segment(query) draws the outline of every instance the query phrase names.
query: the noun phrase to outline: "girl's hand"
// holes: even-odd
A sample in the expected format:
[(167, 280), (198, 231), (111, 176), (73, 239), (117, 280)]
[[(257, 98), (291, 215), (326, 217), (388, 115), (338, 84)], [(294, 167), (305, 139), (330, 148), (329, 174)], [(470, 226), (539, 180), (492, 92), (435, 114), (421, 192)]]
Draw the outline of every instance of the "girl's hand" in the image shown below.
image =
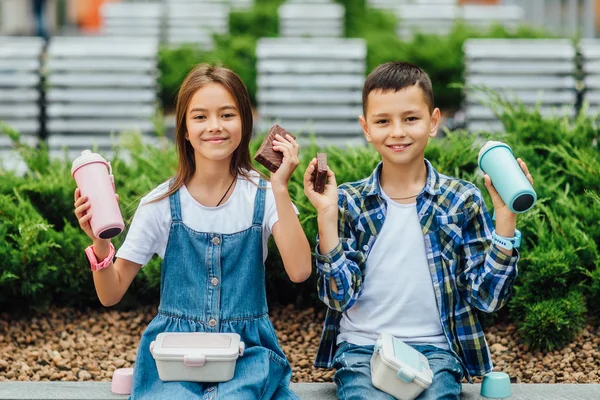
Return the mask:
[[(82, 229), (90, 239), (92, 239), (95, 243), (104, 242), (110, 242), (110, 239), (104, 239), (96, 238), (93, 233), (91, 228), (90, 221), (92, 215), (91, 208), (90, 210), (91, 205), (87, 196), (81, 196), (79, 187), (75, 189), (74, 198), (75, 202), (74, 205), (75, 209), (74, 212)], [(116, 195), (117, 201), (119, 201), (119, 197), (117, 193)]]
[(317, 167), (317, 159), (313, 158), (306, 170), (304, 176), (304, 192), (313, 206), (317, 209), (318, 214), (331, 213), (337, 217), (338, 207), (338, 198), (337, 185), (334, 172), (328, 167), (327, 176), (327, 181), (323, 194), (319, 193), (314, 190), (314, 185), (312, 181), (312, 177), (313, 173)]
[(285, 138), (278, 134), (273, 141), (273, 150), (278, 151), (283, 153), (283, 157), (282, 164), (275, 173), (271, 173), (271, 185), (282, 185), (286, 187), (292, 174), (299, 164), (298, 154), (299, 150), (299, 145), (291, 135), (287, 134)]
[[(516, 214), (512, 212), (504, 202), (493, 185), (490, 175), (484, 174), (484, 183), (487, 189), (490, 194), (494, 209), (496, 213), (496, 219), (506, 217), (511, 218), (515, 218)], [(534, 181), (530, 173), (526, 164), (522, 159), (518, 158), (517, 161), (523, 172), (533, 187)]]

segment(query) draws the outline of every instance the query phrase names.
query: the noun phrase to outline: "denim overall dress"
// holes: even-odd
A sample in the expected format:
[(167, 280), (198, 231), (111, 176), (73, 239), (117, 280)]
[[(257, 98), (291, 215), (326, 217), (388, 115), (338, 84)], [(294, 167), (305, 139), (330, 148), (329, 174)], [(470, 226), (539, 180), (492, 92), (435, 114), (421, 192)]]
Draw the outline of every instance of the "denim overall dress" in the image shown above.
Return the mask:
[[(234, 400), (271, 399), (299, 399), (289, 388), (292, 373), (291, 368), (280, 347), (273, 327), (269, 319), (266, 299), (265, 270), (263, 259), (262, 233), (265, 202), (265, 181), (261, 179), (254, 204), (253, 222), (251, 227), (238, 233), (226, 234), (193, 231), (182, 222), (179, 191), (169, 197), (172, 221), (161, 274), (160, 302), (157, 315), (146, 328), (141, 339), (135, 363), (131, 399), (219, 399)], [(239, 334), (246, 347), (244, 354), (237, 359), (234, 378), (230, 381), (217, 383), (179, 382), (164, 382), (159, 379), (157, 368), (149, 349), (150, 344), (160, 332), (226, 332)]]

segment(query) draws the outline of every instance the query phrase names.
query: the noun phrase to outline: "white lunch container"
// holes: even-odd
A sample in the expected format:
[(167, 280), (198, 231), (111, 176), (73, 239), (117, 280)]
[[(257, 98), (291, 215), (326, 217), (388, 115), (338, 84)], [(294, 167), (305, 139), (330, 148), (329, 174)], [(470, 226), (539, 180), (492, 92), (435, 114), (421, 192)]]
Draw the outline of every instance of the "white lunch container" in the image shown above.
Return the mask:
[(429, 366), (427, 358), (422, 354), (402, 341), (394, 337), (388, 333), (382, 333), (378, 339), (370, 362), (372, 382), (375, 387), (391, 395), (400, 400), (413, 400), (432, 384), (433, 373)]
[(150, 344), (150, 351), (155, 360), (161, 381), (223, 382), (233, 379), (237, 357), (243, 355), (245, 346), (238, 334), (232, 333), (167, 332), (158, 334), (156, 340)]

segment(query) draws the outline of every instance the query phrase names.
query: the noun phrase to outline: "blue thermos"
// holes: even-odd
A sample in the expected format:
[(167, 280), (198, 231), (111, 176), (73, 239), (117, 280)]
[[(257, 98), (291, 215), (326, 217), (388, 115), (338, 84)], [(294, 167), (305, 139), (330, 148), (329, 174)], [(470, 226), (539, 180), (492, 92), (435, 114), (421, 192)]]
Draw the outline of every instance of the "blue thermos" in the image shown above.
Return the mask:
[(513, 213), (522, 213), (530, 209), (535, 203), (537, 199), (537, 195), (532, 186), (526, 177), (514, 156), (512, 150), (507, 144), (496, 141), (488, 141), (480, 150), (478, 158), (478, 164), (481, 170), (491, 177), (492, 183), (500, 196), (504, 202)]

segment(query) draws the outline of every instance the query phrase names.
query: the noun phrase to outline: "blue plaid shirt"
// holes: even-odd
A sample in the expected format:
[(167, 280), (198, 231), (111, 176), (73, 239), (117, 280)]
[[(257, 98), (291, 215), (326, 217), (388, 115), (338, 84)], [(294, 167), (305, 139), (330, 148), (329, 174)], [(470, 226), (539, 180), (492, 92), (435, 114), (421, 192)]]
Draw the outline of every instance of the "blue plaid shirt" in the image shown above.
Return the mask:
[[(481, 326), (475, 313), (475, 308), (490, 313), (504, 306), (508, 299), (517, 274), (518, 253), (514, 251), (513, 256), (507, 256), (491, 243), (491, 234), (494, 228), (480, 191), (471, 183), (439, 174), (426, 159), (427, 183), (417, 198), (417, 210), (422, 229), (427, 255), (432, 277), (441, 323), (452, 353), (461, 361), (467, 377), (481, 375), (490, 372), (493, 366), (490, 353)], [(330, 368), (337, 348), (336, 342), (342, 313), (354, 305), (362, 292), (366, 261), (385, 220), (387, 204), (382, 198), (379, 179), (381, 162), (370, 177), (357, 182), (340, 185), (338, 189), (338, 229), (340, 241), (336, 248), (324, 255), (319, 253), (319, 237), (316, 248), (319, 297), (328, 307), (322, 336), (315, 363), (316, 367)], [(338, 292), (332, 291), (331, 278), (335, 283)]]

